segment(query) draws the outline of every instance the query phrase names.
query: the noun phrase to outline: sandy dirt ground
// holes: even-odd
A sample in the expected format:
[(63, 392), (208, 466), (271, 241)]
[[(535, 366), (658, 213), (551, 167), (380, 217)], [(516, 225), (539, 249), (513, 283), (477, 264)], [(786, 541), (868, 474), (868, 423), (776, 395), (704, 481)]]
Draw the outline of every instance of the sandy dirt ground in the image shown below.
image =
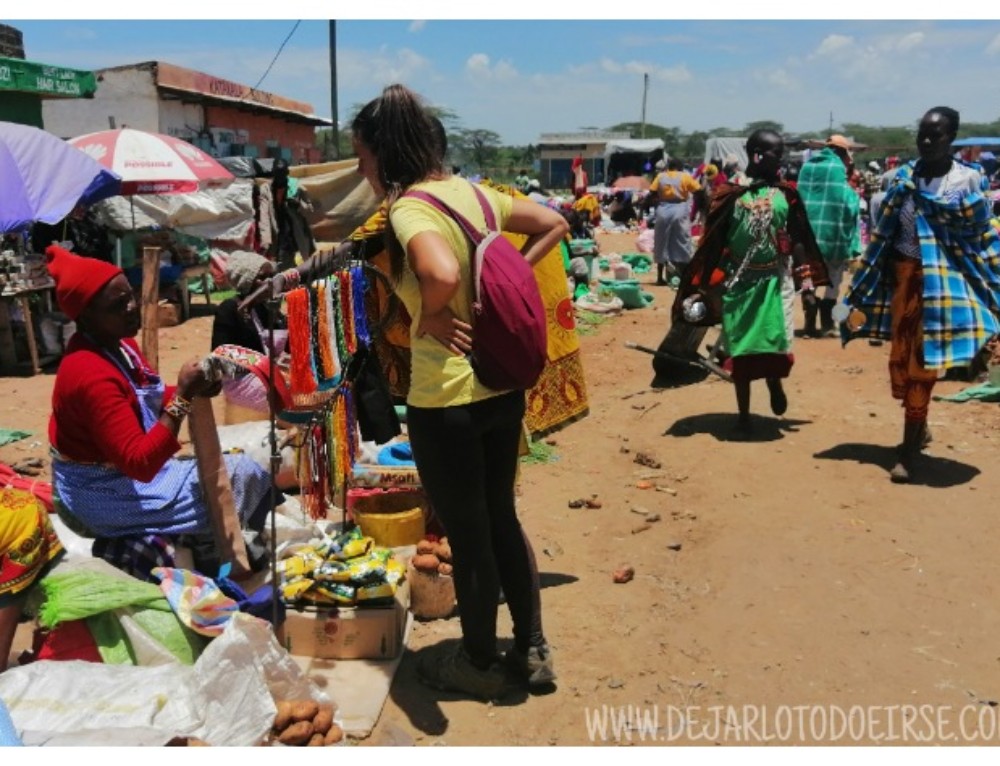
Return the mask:
[[(459, 636), (457, 618), (417, 624), (379, 723), (368, 742), (375, 744), (468, 745), (716, 744), (999, 743), (997, 703), (1000, 698), (1000, 567), (997, 563), (1000, 412), (997, 404), (934, 402), (929, 419), (934, 436), (916, 484), (893, 485), (887, 476), (901, 432), (902, 412), (889, 393), (886, 346), (796, 339), (796, 364), (786, 387), (790, 405), (784, 417), (772, 417), (763, 383), (753, 384), (754, 440), (732, 440), (736, 404), (731, 384), (712, 376), (682, 385), (655, 386), (650, 355), (624, 347), (627, 340), (655, 348), (666, 333), (673, 291), (640, 276), (654, 303), (608, 320), (581, 337), (590, 405), (589, 416), (548, 437), (556, 460), (523, 466), (519, 511), (539, 558), (545, 628), (560, 674), (554, 690), (486, 704), (427, 689), (415, 679), (415, 652)], [(52, 373), (32, 378), (0, 378), (0, 425), (32, 431), (34, 436), (0, 449), (0, 460), (8, 464), (45, 454)], [(212, 318), (196, 298), (200, 316), (161, 332), (161, 368), (171, 380), (185, 358), (208, 350)], [(601, 253), (635, 251), (633, 235), (601, 235)], [(622, 563), (635, 568), (633, 581), (616, 585), (611, 572)], [(942, 380), (935, 392), (953, 394), (971, 384)], [(572, 508), (568, 503), (582, 497), (601, 507)], [(506, 612), (501, 614), (502, 635), (511, 635)]]

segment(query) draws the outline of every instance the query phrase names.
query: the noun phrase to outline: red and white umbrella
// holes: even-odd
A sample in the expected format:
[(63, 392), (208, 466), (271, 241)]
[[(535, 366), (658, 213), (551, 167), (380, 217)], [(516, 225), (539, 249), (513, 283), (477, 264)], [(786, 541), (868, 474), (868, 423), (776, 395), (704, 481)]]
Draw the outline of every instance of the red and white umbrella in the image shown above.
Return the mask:
[(188, 193), (203, 189), (228, 185), (235, 178), (226, 168), (197, 147), (181, 139), (166, 135), (128, 128), (91, 133), (71, 139), (69, 143), (86, 153), (122, 178), (121, 195), (131, 195)]

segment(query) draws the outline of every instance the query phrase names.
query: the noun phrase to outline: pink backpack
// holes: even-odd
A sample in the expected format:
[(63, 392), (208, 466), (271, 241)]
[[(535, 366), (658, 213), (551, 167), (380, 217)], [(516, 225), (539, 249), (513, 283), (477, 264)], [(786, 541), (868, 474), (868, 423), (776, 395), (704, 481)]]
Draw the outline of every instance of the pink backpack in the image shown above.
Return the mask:
[(547, 330), (545, 310), (533, 270), (519, 250), (499, 232), (491, 205), (476, 185), (470, 184), (477, 197), (484, 214), (487, 230), (484, 234), (459, 213), (433, 195), (418, 190), (407, 192), (404, 196), (420, 199), (452, 217), (462, 228), (474, 249), (470, 262), (473, 290), (473, 347), (470, 360), (475, 374), (482, 384), (495, 390), (524, 390), (533, 387), (539, 379), (547, 360)]

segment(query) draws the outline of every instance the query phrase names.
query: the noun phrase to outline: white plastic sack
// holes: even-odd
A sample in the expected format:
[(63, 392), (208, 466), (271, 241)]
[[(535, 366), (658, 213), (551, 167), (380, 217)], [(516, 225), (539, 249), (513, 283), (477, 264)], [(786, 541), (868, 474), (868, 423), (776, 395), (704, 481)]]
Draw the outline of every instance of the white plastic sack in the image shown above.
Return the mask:
[[(267, 419), (227, 425), (217, 426), (221, 448), (224, 452), (236, 450), (241, 451), (266, 470), (270, 470), (270, 423)], [(279, 488), (289, 488), (297, 485), (296, 460), (296, 449), (290, 443), (279, 449), (281, 460), (277, 480)], [(279, 445), (288, 434), (288, 431), (279, 429), (276, 434)]]
[(193, 667), (174, 664), (149, 667), (110, 665), (77, 661), (40, 661), (0, 673), (0, 697), (8, 707), (12, 719), (26, 745), (57, 744), (72, 741), (97, 745), (164, 744), (175, 736), (197, 737), (215, 746), (253, 746), (262, 743), (270, 731), (276, 711), (275, 699), (310, 699), (330, 703), (329, 697), (310, 681), (276, 640), (268, 623), (240, 612), (230, 621), (224, 633), (211, 643)]
[(653, 254), (654, 244), (654, 239), (655, 233), (653, 228), (646, 228), (639, 233), (636, 239), (636, 247), (638, 252), (646, 254)]
[(612, 296), (603, 298), (592, 291), (577, 298), (574, 305), (578, 308), (597, 313), (606, 314), (618, 313), (622, 312), (624, 305), (622, 299), (616, 296)]

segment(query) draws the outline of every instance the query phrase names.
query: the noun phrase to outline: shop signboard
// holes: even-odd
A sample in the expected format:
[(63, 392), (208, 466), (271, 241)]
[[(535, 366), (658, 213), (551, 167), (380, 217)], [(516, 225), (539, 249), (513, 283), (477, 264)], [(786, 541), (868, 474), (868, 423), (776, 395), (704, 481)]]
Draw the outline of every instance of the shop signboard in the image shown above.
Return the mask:
[(97, 90), (97, 81), (93, 72), (72, 69), (5, 57), (0, 57), (0, 91), (10, 91), (34, 94), (44, 97), (64, 97), (69, 98), (92, 97)]

